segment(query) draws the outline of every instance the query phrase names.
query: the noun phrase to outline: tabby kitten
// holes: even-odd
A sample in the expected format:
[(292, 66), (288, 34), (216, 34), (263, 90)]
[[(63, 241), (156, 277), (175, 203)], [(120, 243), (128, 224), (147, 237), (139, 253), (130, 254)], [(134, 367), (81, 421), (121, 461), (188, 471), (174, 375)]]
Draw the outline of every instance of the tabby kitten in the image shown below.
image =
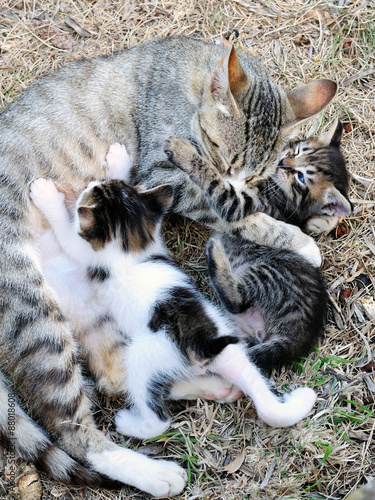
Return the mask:
[[(240, 232), (250, 230), (263, 241), (278, 234), (277, 245), (317, 252), (312, 240), (295, 227), (276, 221), (264, 214), (251, 215), (241, 222), (230, 224), (222, 220), (208, 205), (200, 189), (166, 158), (162, 145), (168, 137), (177, 135), (195, 142), (208, 158), (214, 159), (223, 174), (229, 166), (248, 179), (265, 178), (274, 171), (284, 142), (300, 123), (326, 106), (335, 94), (336, 84), (326, 80), (319, 80), (288, 93), (272, 82), (263, 66), (248, 54), (186, 38), (167, 38), (149, 42), (110, 56), (75, 62), (37, 81), (0, 115), (0, 209), (1, 255), (0, 264), (1, 294), (0, 367), (26, 402), (32, 414), (54, 438), (56, 443), (71, 455), (113, 478), (159, 496), (179, 494), (184, 486), (184, 472), (175, 464), (153, 460), (112, 444), (96, 427), (85, 391), (71, 326), (62, 313), (58, 297), (46, 282), (36, 250), (40, 216), (28, 197), (28, 184), (38, 177), (50, 177), (73, 199), (92, 180), (105, 178), (104, 158), (110, 144), (117, 142), (128, 144), (136, 161), (135, 174), (146, 190), (167, 182), (173, 185), (176, 195), (172, 206), (173, 210), (222, 229), (233, 226)], [(17, 434), (16, 448), (22, 457), (38, 461), (55, 479), (73, 481), (78, 465), (72, 460), (59, 461), (44, 432), (33, 423), (34, 432)], [(0, 433), (4, 446), (12, 440), (7, 427), (8, 389), (4, 377), (0, 377)], [(75, 481), (94, 483), (95, 475), (81, 467)]]
[(284, 151), (275, 174), (269, 179), (261, 193), (271, 203), (274, 217), (291, 223), (318, 234), (323, 231), (329, 231), (337, 225), (339, 217), (349, 215), (353, 208), (348, 196), (349, 184), (349, 173), (346, 167), (345, 159), (340, 149), (343, 126), (339, 120), (331, 128), (328, 133), (315, 138), (290, 143), (289, 147)]
[(294, 252), (284, 249), (266, 247), (240, 238), (218, 233), (209, 240), (206, 251), (209, 273), (212, 285), (223, 306), (227, 309), (246, 343), (248, 357), (261, 369), (268, 370), (277, 363), (296, 360), (308, 352), (322, 334), (326, 321), (328, 297), (323, 280), (317, 268)]
[[(244, 219), (250, 212), (263, 212), (285, 222), (291, 223), (316, 233), (331, 229), (336, 226), (339, 216), (351, 214), (352, 206), (348, 196), (349, 182), (349, 175), (340, 147), (342, 126), (339, 121), (326, 135), (313, 139), (291, 143), (287, 149), (283, 151), (275, 173), (267, 180), (251, 187), (230, 171), (222, 176), (210, 161), (200, 156), (193, 144), (181, 138), (171, 138), (165, 142), (164, 147), (169, 159), (196, 183), (212, 208), (218, 213), (221, 218), (230, 222)], [(234, 236), (243, 236), (262, 244), (260, 237), (247, 230), (241, 232), (233, 225), (231, 231), (225, 231)], [(315, 258), (311, 259), (307, 253), (305, 256), (313, 263), (319, 263)], [(270, 234), (274, 235), (272, 227), (270, 227)]]
[(252, 397), (261, 418), (270, 425), (283, 427), (293, 425), (309, 412), (316, 399), (314, 391), (308, 388), (297, 389), (280, 401), (270, 390), (266, 381), (252, 363), (247, 360), (244, 346), (240, 344), (233, 325), (196, 290), (191, 280), (171, 262), (160, 235), (160, 225), (163, 214), (171, 205), (173, 198), (172, 187), (165, 185), (142, 192), (120, 180), (91, 182), (78, 199), (74, 225), (70, 220), (63, 198), (51, 180), (40, 178), (31, 184), (30, 196), (48, 220), (63, 250), (86, 269), (86, 273), (93, 277), (92, 284), (98, 300), (126, 337), (127, 344), (122, 372), (126, 371), (126, 391), (132, 407), (120, 411), (116, 418), (117, 430), (121, 433), (143, 439), (160, 435), (168, 429), (171, 419), (165, 403), (173, 383), (214, 372), (234, 383), (246, 394)]

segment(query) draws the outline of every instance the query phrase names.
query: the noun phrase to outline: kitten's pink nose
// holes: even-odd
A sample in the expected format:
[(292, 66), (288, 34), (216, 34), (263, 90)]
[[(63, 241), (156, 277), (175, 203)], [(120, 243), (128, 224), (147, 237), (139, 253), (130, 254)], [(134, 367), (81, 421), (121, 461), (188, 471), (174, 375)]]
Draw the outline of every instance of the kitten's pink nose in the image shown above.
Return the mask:
[(294, 158), (290, 157), (285, 157), (280, 161), (278, 166), (280, 167), (287, 168), (293, 168), (294, 166)]

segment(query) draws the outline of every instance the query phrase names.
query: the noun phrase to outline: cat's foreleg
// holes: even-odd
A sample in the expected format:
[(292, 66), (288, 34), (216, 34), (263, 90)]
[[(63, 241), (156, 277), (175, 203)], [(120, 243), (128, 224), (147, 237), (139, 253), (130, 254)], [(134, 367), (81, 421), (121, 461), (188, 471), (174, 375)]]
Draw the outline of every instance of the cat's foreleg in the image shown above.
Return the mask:
[(181, 378), (186, 368), (181, 353), (175, 344), (163, 332), (143, 333), (131, 340), (126, 353), (125, 363), (127, 378), (127, 392), (131, 405), (129, 409), (120, 410), (117, 415), (115, 421), (118, 432), (141, 439), (153, 438), (166, 432), (172, 422), (166, 403), (170, 388), (175, 380)]
[(64, 194), (58, 191), (52, 179), (38, 178), (31, 183), (30, 188), (30, 197), (33, 202), (45, 217), (51, 226), (60, 245), (67, 255), (76, 261), (80, 261), (85, 264), (90, 260), (90, 256), (94, 251), (89, 243), (79, 236), (79, 235), (70, 219), (65, 203), (65, 198)]
[(252, 398), (257, 411), (260, 418), (269, 425), (273, 427), (286, 427), (291, 426), (298, 422), (308, 415), (316, 400), (316, 393), (311, 389), (306, 387), (296, 389), (280, 398), (273, 394), (266, 379), (261, 374), (259, 370), (253, 363), (248, 360), (244, 347), (240, 344), (233, 344), (227, 346), (216, 358), (209, 370), (219, 374), (243, 390), (244, 394)]
[(223, 229), (232, 236), (240, 236), (259, 245), (264, 245), (279, 248), (285, 248), (294, 251), (300, 255), (313, 265), (319, 267), (322, 261), (319, 249), (314, 239), (302, 232), (298, 227), (275, 219), (263, 213), (259, 212), (248, 216), (242, 220), (231, 224)]
[(241, 285), (241, 278), (233, 274), (230, 263), (228, 259), (222, 244), (218, 238), (212, 237), (208, 242), (205, 250), (210, 278), (214, 289), (219, 298), (229, 312), (236, 314), (242, 311), (242, 304), (243, 300), (239, 288)]
[(115, 143), (110, 146), (108, 152), (106, 156), (107, 168), (107, 172), (106, 179), (118, 179), (123, 181), (128, 182), (130, 178), (130, 173), (133, 166), (132, 158), (127, 151), (125, 146), (119, 143)]
[(126, 378), (126, 372), (124, 364), (125, 355), (127, 347), (127, 340), (110, 317), (100, 317), (95, 324), (86, 328), (82, 328), (76, 335), (79, 341), (83, 356), (94, 379), (99, 390), (109, 396), (122, 395), (127, 391)]

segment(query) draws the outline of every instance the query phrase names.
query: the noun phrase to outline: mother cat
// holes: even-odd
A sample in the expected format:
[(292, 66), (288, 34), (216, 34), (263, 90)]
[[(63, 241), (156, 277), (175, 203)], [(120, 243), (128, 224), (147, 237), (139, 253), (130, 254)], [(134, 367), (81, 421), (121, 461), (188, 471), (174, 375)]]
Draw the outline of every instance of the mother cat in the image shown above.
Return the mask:
[[(3, 445), (14, 447), (22, 457), (35, 461), (57, 480), (97, 485), (102, 478), (95, 472), (81, 466), (60, 449), (53, 445), (42, 429), (31, 420), (9, 394), (16, 389), (27, 403), (33, 415), (47, 430), (61, 448), (94, 470), (158, 496), (177, 495), (185, 485), (185, 474), (178, 465), (165, 461), (156, 461), (111, 443), (95, 426), (88, 399), (84, 392), (80, 365), (77, 361), (77, 348), (68, 324), (62, 315), (53, 291), (45, 284), (33, 243), (37, 226), (41, 223), (29, 200), (29, 182), (38, 177), (50, 177), (73, 198), (91, 179), (105, 179), (105, 154), (110, 144), (116, 142), (126, 143), (135, 158), (138, 180), (148, 188), (166, 181), (175, 187), (175, 211), (222, 230), (231, 227), (230, 223), (224, 223), (208, 208), (199, 189), (166, 159), (162, 146), (169, 136), (180, 136), (192, 141), (209, 157), (221, 172), (230, 171), (252, 182), (270, 175), (279, 156), (284, 140), (301, 121), (320, 111), (333, 97), (337, 85), (327, 80), (320, 80), (288, 93), (271, 82), (264, 68), (248, 54), (189, 39), (178, 38), (154, 41), (111, 56), (75, 63), (39, 80), (21, 95), (0, 117), (0, 219), (1, 341), (0, 364), (4, 375), (0, 374), (0, 437)], [(311, 240), (297, 229), (262, 214), (254, 214), (234, 227), (251, 229), (254, 241), (297, 249), (314, 248)], [(9, 414), (15, 418), (15, 426), (9, 425)], [(9, 386), (6, 376), (11, 377), (13, 388)]]

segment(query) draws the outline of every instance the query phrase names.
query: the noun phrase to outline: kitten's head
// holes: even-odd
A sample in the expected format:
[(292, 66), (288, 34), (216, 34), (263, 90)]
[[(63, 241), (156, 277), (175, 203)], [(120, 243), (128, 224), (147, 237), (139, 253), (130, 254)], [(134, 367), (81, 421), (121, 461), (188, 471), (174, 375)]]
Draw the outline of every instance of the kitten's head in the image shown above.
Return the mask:
[(222, 58), (219, 67), (213, 72), (211, 80), (204, 94), (201, 105), (193, 120), (194, 132), (202, 151), (221, 173), (251, 183), (255, 183), (273, 174), (285, 143), (303, 121), (322, 110), (332, 99), (336, 91), (336, 84), (329, 80), (318, 80), (291, 92), (286, 92), (271, 81), (266, 71), (248, 55), (239, 53), (239, 58), (232, 47), (226, 56)]
[(95, 250), (101, 250), (107, 243), (116, 240), (124, 251), (137, 252), (141, 251), (154, 241), (163, 215), (173, 202), (173, 188), (169, 185), (164, 185), (142, 192), (137, 188), (119, 180), (109, 180), (102, 182), (91, 182), (80, 196), (77, 203), (77, 221), (79, 234), (92, 245)]
[(294, 142), (283, 152), (276, 173), (272, 177), (285, 194), (291, 205), (299, 209), (305, 219), (313, 215), (333, 215), (342, 216), (351, 214), (352, 206), (348, 196), (349, 182), (349, 176), (344, 157), (340, 149), (341, 136), (343, 128), (339, 121), (331, 129), (329, 133), (316, 139)]

